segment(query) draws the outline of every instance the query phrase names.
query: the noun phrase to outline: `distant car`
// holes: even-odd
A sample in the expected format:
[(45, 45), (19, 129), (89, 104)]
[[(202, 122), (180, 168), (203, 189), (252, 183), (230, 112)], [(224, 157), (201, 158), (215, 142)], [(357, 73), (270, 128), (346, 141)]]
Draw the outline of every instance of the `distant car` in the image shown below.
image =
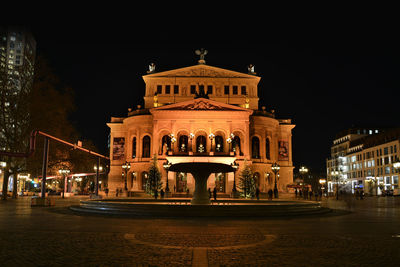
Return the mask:
[(382, 192), (382, 196), (393, 196), (394, 193), (393, 190), (389, 189), (391, 190), (383, 190)]

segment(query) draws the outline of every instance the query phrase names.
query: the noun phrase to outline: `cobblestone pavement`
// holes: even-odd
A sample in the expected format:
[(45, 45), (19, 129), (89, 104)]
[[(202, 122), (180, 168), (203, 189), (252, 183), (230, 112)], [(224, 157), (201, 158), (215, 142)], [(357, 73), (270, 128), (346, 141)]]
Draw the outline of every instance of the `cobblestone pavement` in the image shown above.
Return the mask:
[(322, 216), (301, 217), (280, 219), (244, 218), (237, 219), (233, 218), (123, 218), (115, 216), (86, 215), (70, 211), (67, 207), (78, 203), (79, 198), (64, 199), (56, 198), (56, 207), (30, 207), (30, 199), (25, 197), (15, 200), (0, 201), (0, 266), (400, 266), (400, 197), (367, 198), (363, 200), (350, 199), (338, 201), (334, 200), (324, 201), (324, 205), (336, 209), (332, 213)]

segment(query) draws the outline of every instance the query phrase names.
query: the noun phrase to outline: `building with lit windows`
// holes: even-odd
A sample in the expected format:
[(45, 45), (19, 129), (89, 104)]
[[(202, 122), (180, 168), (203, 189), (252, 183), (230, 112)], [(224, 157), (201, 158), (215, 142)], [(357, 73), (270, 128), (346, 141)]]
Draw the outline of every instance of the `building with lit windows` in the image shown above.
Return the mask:
[[(8, 27), (0, 26), (0, 120), (2, 123), (0, 129), (0, 150), (9, 150), (8, 144), (7, 140), (11, 140), (10, 133), (21, 132), (23, 128), (29, 123), (28, 108), (28, 104), (21, 104), (17, 106), (21, 99), (26, 99), (33, 84), (35, 59), (36, 53), (36, 43), (31, 33), (22, 27)], [(16, 108), (26, 116), (16, 118), (15, 113)], [(12, 181), (10, 181), (8, 186), (12, 188)], [(0, 191), (3, 184), (0, 180)], [(26, 147), (24, 143), (24, 148)], [(13, 176), (11, 175), (11, 180)]]
[(329, 192), (336, 192), (337, 189), (353, 193), (358, 189), (362, 189), (366, 194), (373, 195), (380, 195), (386, 191), (393, 190), (397, 191), (399, 187), (399, 171), (394, 167), (394, 163), (399, 161), (400, 129), (395, 127), (394, 129), (350, 129), (340, 133), (334, 141), (331, 150), (331, 156), (327, 161), (327, 166), (328, 188)]
[[(211, 162), (227, 158), (229, 162), (235, 161), (239, 166), (239, 173), (246, 160), (251, 166), (260, 191), (264, 192), (274, 187), (274, 177), (271, 167), (273, 163), (278, 163), (280, 167), (277, 183), (279, 191), (287, 191), (286, 186), (293, 181), (292, 147), (292, 130), (295, 126), (290, 119), (277, 119), (273, 111), (269, 112), (264, 106), (259, 111), (258, 84), (261, 78), (254, 73), (254, 68), (249, 68), (248, 74), (206, 65), (202, 58), (197, 65), (161, 72), (156, 72), (153, 65), (143, 79), (145, 83), (144, 106), (133, 110), (129, 109), (126, 117), (112, 117), (108, 125), (110, 129), (110, 170), (108, 184), (110, 191), (126, 188), (128, 192), (143, 192), (153, 156), (157, 155), (164, 191), (168, 180), (169, 189), (172, 194), (190, 193), (194, 191), (195, 182), (190, 173), (167, 172), (163, 167), (166, 162), (180, 162), (195, 161)], [(218, 193), (229, 196), (232, 191), (234, 182), (238, 185), (238, 171), (234, 173), (216, 173), (209, 176), (207, 187), (212, 189), (216, 186)], [(128, 170), (121, 166), (130, 166)]]

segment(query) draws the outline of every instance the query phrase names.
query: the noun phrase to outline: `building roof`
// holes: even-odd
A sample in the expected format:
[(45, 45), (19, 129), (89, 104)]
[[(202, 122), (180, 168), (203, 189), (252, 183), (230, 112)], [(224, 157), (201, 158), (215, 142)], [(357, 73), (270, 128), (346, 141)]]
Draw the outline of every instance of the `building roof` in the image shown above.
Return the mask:
[(359, 145), (363, 145), (363, 149), (372, 147), (376, 146), (392, 141), (400, 139), (400, 128), (391, 128), (393, 129), (388, 129), (383, 132), (376, 134), (370, 135), (354, 140), (351, 141), (349, 147), (354, 147)]

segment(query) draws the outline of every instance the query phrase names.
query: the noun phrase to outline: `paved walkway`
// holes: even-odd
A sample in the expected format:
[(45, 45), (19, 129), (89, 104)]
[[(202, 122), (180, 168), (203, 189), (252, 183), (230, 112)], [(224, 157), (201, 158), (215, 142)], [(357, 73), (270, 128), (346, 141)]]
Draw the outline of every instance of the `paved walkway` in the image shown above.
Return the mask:
[(71, 211), (66, 207), (79, 203), (79, 198), (62, 199), (56, 198), (56, 207), (30, 207), (30, 199), (25, 197), (16, 200), (0, 201), (0, 266), (7, 266), (396, 266), (400, 261), (400, 197), (367, 198), (363, 200), (324, 200), (324, 205), (338, 209), (330, 215), (287, 219), (183, 218), (176, 219), (132, 218), (78, 214)]

